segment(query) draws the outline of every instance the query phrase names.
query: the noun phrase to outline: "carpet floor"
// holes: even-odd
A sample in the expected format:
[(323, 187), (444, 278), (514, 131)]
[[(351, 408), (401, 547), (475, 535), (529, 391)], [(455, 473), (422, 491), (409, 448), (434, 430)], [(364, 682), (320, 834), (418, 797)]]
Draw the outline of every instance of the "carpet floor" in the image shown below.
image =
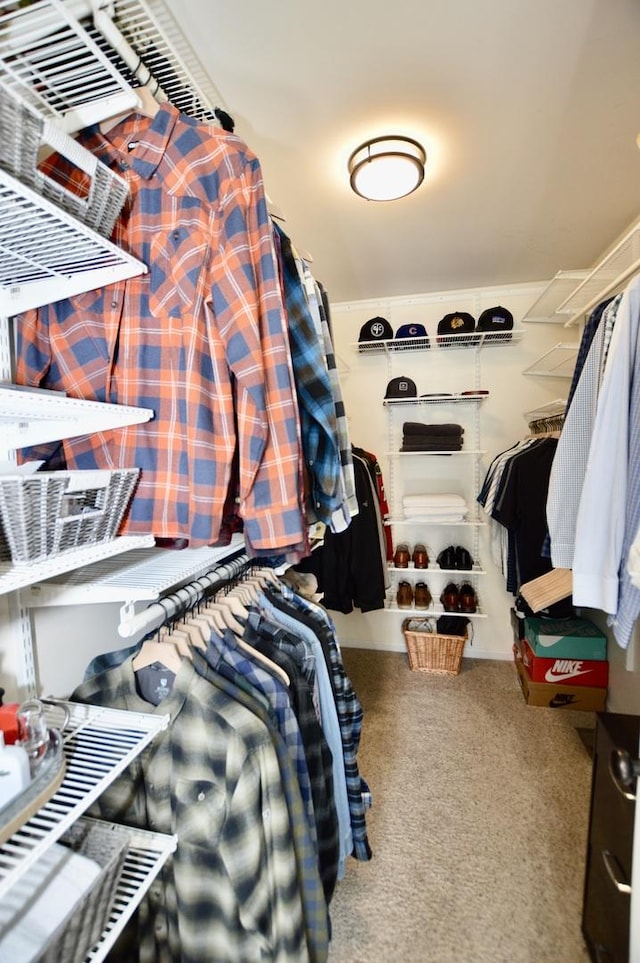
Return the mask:
[(373, 805), (366, 820), (374, 857), (369, 863), (349, 860), (345, 878), (338, 884), (331, 909), (333, 932), (329, 963), (584, 963), (589, 960), (580, 928), (592, 761), (578, 730), (594, 727), (593, 714), (529, 707), (523, 701), (512, 663), (465, 659), (459, 676), (439, 676), (409, 670), (405, 654), (344, 648), (342, 659), (365, 712), (358, 768), (372, 791)]

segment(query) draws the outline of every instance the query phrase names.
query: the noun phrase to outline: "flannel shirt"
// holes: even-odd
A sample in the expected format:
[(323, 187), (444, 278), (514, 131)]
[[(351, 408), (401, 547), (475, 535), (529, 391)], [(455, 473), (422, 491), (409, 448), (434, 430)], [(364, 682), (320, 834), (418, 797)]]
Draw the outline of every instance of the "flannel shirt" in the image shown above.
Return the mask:
[(329, 668), (336, 699), (336, 705), (342, 741), (345, 772), (353, 838), (353, 854), (356, 859), (366, 861), (373, 856), (368, 840), (363, 794), (370, 795), (369, 787), (359, 773), (357, 758), (363, 722), (362, 708), (344, 667), (334, 624), (324, 609), (300, 596), (282, 582), (278, 589), (279, 599), (270, 587), (265, 591), (277, 607), (281, 603), (293, 614), (301, 617), (305, 615), (314, 623), (316, 634), (322, 635), (330, 656)]
[[(177, 852), (167, 862), (138, 909), (140, 963), (254, 963), (266, 959), (286, 963), (314, 959), (308, 951), (299, 878), (301, 867), (292, 843), (292, 821), (283, 788), (282, 763), (274, 748), (273, 735), (245, 706), (196, 671), (195, 664), (206, 665), (195, 651), (193, 664), (185, 659), (174, 681), (171, 694), (156, 708), (138, 697), (131, 659), (77, 687), (71, 698), (75, 701), (170, 716), (170, 724), (102, 795), (96, 804), (101, 818), (178, 836)], [(314, 957), (323, 960), (323, 950)]]
[[(81, 144), (127, 180), (131, 196), (117, 221), (112, 240), (149, 266), (148, 273), (25, 313), (18, 324), (17, 383), (67, 391), (70, 396), (151, 408), (156, 416), (147, 423), (64, 440), (64, 457), (69, 468), (139, 467), (142, 474), (120, 532), (153, 534), (162, 538), (187, 538), (192, 547), (215, 542), (229, 486), (234, 449), (238, 450), (238, 500), (250, 550), (286, 549), (304, 542), (300, 486), (300, 429), (273, 236), (258, 159), (237, 136), (198, 122), (165, 103), (152, 120), (132, 113), (104, 136), (96, 125), (80, 134)], [(75, 179), (58, 156), (54, 175), (72, 187)], [(37, 447), (22, 453), (34, 459), (50, 454), (52, 449)]]
[(312, 676), (310, 680), (305, 676), (305, 669), (311, 669), (302, 643), (301, 665), (296, 661), (295, 653), (300, 653), (297, 639), (293, 639), (272, 622), (264, 618), (254, 609), (250, 613), (243, 635), (245, 641), (281, 666), (289, 676), (291, 699), (303, 742), (313, 801), (313, 810), (316, 827), (319, 869), (327, 902), (331, 902), (337, 877), (339, 845), (338, 838), (338, 820), (335, 800), (332, 770), (332, 755), (317, 716), (313, 699), (313, 689), (315, 678), (315, 667), (311, 668)]
[(318, 520), (328, 524), (333, 513), (345, 500), (337, 433), (336, 413), (325, 358), (310, 315), (306, 297), (298, 272), (290, 241), (278, 225), (273, 224), (279, 248), (283, 291), (288, 321), (288, 334), (299, 406), (303, 452), (310, 488), (307, 504), (307, 523), (312, 524)]

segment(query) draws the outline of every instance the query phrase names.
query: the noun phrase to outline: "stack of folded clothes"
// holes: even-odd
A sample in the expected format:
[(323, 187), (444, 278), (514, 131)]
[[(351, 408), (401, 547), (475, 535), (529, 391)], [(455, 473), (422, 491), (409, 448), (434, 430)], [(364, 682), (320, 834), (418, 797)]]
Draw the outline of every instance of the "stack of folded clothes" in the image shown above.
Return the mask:
[(414, 422), (404, 422), (403, 427), (403, 440), (400, 452), (407, 452), (453, 452), (462, 450), (464, 429), (459, 424), (426, 424)]
[(433, 494), (424, 493), (424, 494), (408, 495), (402, 496), (404, 519), (419, 521), (429, 521), (435, 523), (446, 523), (464, 521), (468, 512), (468, 508), (465, 499), (460, 495), (453, 493), (443, 493)]

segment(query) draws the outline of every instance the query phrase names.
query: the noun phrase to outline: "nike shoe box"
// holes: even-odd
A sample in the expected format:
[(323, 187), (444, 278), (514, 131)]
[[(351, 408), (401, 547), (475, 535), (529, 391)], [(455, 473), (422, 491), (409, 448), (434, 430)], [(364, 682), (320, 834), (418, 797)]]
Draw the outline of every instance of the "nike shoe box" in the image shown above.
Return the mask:
[(607, 689), (602, 687), (595, 687), (583, 685), (568, 685), (559, 683), (535, 682), (531, 679), (523, 662), (519, 655), (518, 645), (514, 645), (515, 664), (521, 689), (526, 703), (531, 706), (559, 709), (571, 709), (575, 710), (601, 712), (606, 710)]
[(524, 619), (524, 636), (534, 655), (546, 658), (578, 660), (607, 660), (607, 638), (597, 626), (589, 620), (581, 618), (559, 619), (543, 619), (533, 616), (529, 616)]
[(581, 685), (602, 688), (608, 686), (609, 664), (607, 660), (589, 660), (574, 658), (548, 658), (536, 655), (527, 640), (519, 640), (520, 655), (532, 682), (539, 683), (547, 683), (571, 685)]

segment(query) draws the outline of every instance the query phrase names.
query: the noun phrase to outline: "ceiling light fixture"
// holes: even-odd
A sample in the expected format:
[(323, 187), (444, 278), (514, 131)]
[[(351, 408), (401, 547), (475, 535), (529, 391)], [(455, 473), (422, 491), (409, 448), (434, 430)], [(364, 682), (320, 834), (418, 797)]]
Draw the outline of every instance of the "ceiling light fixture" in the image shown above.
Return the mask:
[(409, 137), (391, 135), (371, 139), (353, 151), (348, 162), (348, 167), (351, 186), (354, 192), (368, 200), (385, 201), (401, 198), (415, 191), (423, 181), (426, 158), (426, 153), (421, 144)]

